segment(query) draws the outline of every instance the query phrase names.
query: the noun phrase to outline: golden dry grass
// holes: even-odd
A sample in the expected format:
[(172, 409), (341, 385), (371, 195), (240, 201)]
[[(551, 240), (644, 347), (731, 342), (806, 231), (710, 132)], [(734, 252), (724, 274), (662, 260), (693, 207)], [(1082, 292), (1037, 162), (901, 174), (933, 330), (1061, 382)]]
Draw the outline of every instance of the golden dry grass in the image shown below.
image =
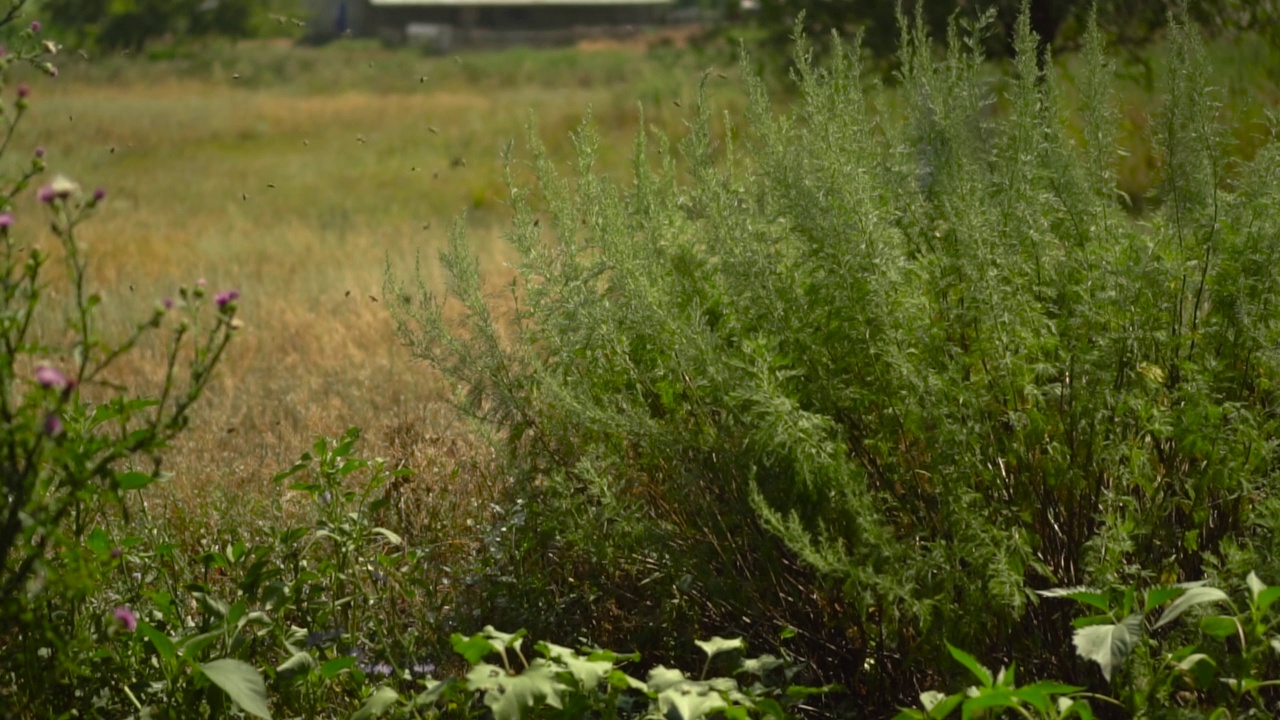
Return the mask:
[[(238, 288), (243, 328), (188, 430), (165, 459), (179, 504), (207, 496), (211, 488), (248, 502), (276, 492), (268, 478), (293, 462), (317, 434), (336, 436), (352, 424), (366, 429), (365, 451), (430, 472), (454, 441), (440, 383), (398, 344), (380, 298), (385, 262), (409, 275), (416, 252), (431, 259), (453, 217), (466, 209), (478, 251), (489, 271), (504, 275), (505, 252), (498, 236), (505, 220), (499, 151), (511, 138), (521, 139), (530, 112), (556, 155), (567, 154), (567, 133), (591, 106), (602, 121), (606, 167), (620, 167), (636, 129), (634, 99), (611, 82), (585, 83), (571, 72), (562, 86), (552, 77), (505, 86), (458, 76), (439, 84), (419, 80), (462, 63), (373, 50), (264, 48), (247, 52), (307, 54), (314, 66), (286, 85), (200, 77), (163, 79), (155, 63), (114, 61), (109, 70), (72, 64), (57, 82), (35, 81), (31, 113), (13, 145), (12, 158), (41, 145), (47, 149), (49, 170), (107, 190), (109, 199), (81, 234), (93, 255), (93, 285), (104, 294), (104, 321), (119, 332), (181, 286), (206, 277), (210, 289)], [(402, 92), (361, 89), (359, 81), (302, 93), (318, 79), (310, 75), (373, 56), (411, 73)], [(130, 387), (147, 388), (158, 374), (160, 358), (155, 347), (133, 359), (116, 377)], [(691, 93), (698, 77), (665, 73), (671, 94)], [(16, 209), (22, 219), (42, 216), (29, 191)], [(636, 63), (648, 62), (640, 49), (613, 49)], [(44, 223), (22, 223), (32, 239)]]

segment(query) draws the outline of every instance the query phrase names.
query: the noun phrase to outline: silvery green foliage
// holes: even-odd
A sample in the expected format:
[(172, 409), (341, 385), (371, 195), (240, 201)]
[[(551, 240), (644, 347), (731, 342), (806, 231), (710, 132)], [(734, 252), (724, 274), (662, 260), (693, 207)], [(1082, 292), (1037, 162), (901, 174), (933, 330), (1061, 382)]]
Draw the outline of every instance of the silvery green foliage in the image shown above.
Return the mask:
[(588, 122), (575, 136), (579, 160), (566, 178), (534, 140), (531, 184), (511, 161), (513, 221), (507, 237), (519, 254), (515, 282), (498, 305), (486, 290), (461, 223), (441, 258), (450, 280), (446, 296), (409, 292), (391, 277), (398, 331), (409, 346), (457, 385), (459, 406), (496, 433), (541, 518), (529, 527), (554, 530), (558, 557), (588, 558), (610, 568), (643, 567), (646, 551), (710, 588), (730, 556), (738, 586), (704, 601), (732, 604), (771, 559), (745, 539), (750, 523), (725, 521), (751, 513), (809, 567), (843, 585), (858, 638), (882, 645), (1015, 641), (1010, 621), (1026, 611), (1031, 586), (1114, 580), (1136, 569), (1195, 575), (1226, 539), (1269, 564), (1274, 534), (1254, 530), (1274, 521), (1277, 349), (1280, 155), (1272, 142), (1248, 162), (1231, 162), (1196, 29), (1173, 17), (1171, 73), (1156, 123), (1164, 177), (1144, 216), (1116, 189), (1117, 117), (1108, 61), (1097, 29), (1088, 32), (1079, 68), (1069, 73), (1040, 56), (1025, 16), (1016, 29), (1017, 58), (1008, 77), (994, 77), (981, 54), (986, 15), (965, 28), (953, 23), (940, 59), (919, 21), (904, 20), (895, 88), (887, 93), (863, 75), (856, 47), (818, 67), (799, 43), (796, 100), (783, 113), (743, 62), (751, 102), (741, 125), (716, 117), (704, 97), (676, 149), (663, 137), (637, 136), (632, 178), (622, 183), (594, 170), (598, 139)]

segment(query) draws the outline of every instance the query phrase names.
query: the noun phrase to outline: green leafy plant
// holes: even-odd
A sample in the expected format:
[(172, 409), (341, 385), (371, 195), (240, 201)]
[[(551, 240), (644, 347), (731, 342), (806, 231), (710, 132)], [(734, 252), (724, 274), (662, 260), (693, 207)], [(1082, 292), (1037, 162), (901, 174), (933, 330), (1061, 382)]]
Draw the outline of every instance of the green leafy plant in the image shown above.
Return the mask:
[[(1277, 281), (1280, 149), (1268, 141), (1249, 162), (1228, 161), (1228, 137), (1197, 29), (1181, 14), (1170, 18), (1170, 63), (1154, 133), (1161, 179), (1151, 197), (1127, 198), (1116, 186), (1119, 126), (1110, 61), (1096, 24), (1070, 76), (1045, 56), (1024, 8), (1007, 74), (995, 72), (982, 53), (994, 16), (949, 25), (946, 54), (939, 56), (922, 19), (900, 19), (899, 72), (890, 91), (864, 76), (857, 46), (817, 65), (799, 33), (795, 80), (799, 96), (781, 112), (744, 61), (751, 102), (744, 118), (718, 115), (702, 98), (680, 140), (645, 132), (636, 138), (632, 176), (622, 181), (598, 170), (599, 140), (588, 121), (576, 135), (577, 161), (563, 174), (534, 136), (528, 163), (509, 155), (515, 278), (500, 294), (486, 286), (461, 222), (440, 258), (448, 283), (443, 293), (388, 275), (387, 295), (403, 341), (454, 383), (456, 406), (495, 440), (527, 517), (504, 556), (509, 576), (527, 578), (486, 598), (512, 625), (633, 637), (652, 627), (714, 630), (750, 617), (754, 628), (801, 627), (807, 655), (839, 656), (844, 679), (896, 692), (948, 656), (942, 637), (980, 653), (1014, 653), (1037, 676), (1057, 674), (1071, 650), (1054, 607), (1035, 603), (1033, 587), (1133, 580), (1145, 573), (1192, 579), (1226, 558), (1275, 571), (1276, 473)], [(600, 602), (617, 608), (614, 627), (599, 624)]]
[[(1280, 620), (1270, 610), (1280, 596), (1280, 587), (1267, 586), (1252, 571), (1247, 577), (1247, 603), (1239, 607), (1228, 593), (1203, 581), (1153, 587), (1142, 593), (1131, 587), (1104, 592), (1086, 588), (1065, 588), (1041, 592), (1044, 596), (1072, 599), (1095, 613), (1075, 620), (1074, 643), (1079, 656), (1097, 664), (1121, 705), (1134, 717), (1153, 716), (1166, 709), (1199, 708), (1214, 716), (1233, 717), (1270, 708), (1275, 699), (1270, 688), (1278, 687), (1276, 654), (1280, 652)], [(1178, 621), (1192, 616), (1201, 639), (1192, 642), (1193, 633), (1174, 631)]]
[(1011, 665), (994, 674), (969, 654), (948, 644), (948, 649), (952, 657), (969, 671), (978, 684), (970, 686), (963, 691), (950, 695), (935, 691), (928, 691), (920, 695), (921, 708), (903, 708), (894, 720), (940, 720), (951, 715), (958, 709), (963, 719), (1010, 711), (1022, 717), (1061, 720), (1072, 717), (1090, 720), (1094, 717), (1091, 707), (1081, 692), (1084, 688), (1051, 681), (1039, 681), (1018, 687), (1015, 680), (1015, 667)]
[[(714, 638), (696, 643), (707, 657), (700, 676), (692, 677), (677, 669), (655, 666), (643, 681), (622, 670), (623, 663), (639, 661), (639, 654), (621, 654), (598, 648), (576, 650), (546, 642), (534, 643), (532, 660), (523, 652), (526, 631), (508, 634), (489, 627), (471, 636), (453, 635), (453, 648), (471, 667), (463, 678), (434, 681), (418, 695), (404, 698), (386, 686), (374, 693), (353, 719), (383, 716), (393, 717), (412, 716), (476, 717), (476, 702), (482, 705), (494, 720), (605, 718), (663, 717), (684, 720), (720, 717), (736, 720), (793, 717), (795, 708), (807, 697), (835, 689), (772, 684), (789, 677), (787, 662), (771, 655), (749, 658), (740, 657), (745, 645), (741, 639)], [(727, 654), (736, 657), (732, 676), (712, 676), (709, 671), (714, 660)], [(497, 665), (485, 660), (496, 655)]]

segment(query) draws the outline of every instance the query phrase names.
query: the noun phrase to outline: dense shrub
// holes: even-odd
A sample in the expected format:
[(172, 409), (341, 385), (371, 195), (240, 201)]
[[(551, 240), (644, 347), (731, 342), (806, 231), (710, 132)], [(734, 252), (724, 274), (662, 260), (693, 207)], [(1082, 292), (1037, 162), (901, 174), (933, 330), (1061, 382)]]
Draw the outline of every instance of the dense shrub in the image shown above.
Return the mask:
[[(597, 139), (588, 122), (578, 134), (574, 177), (561, 176), (534, 140), (531, 184), (511, 161), (513, 222), (507, 236), (520, 257), (510, 291), (490, 297), (460, 223), (441, 258), (450, 282), (446, 296), (409, 291), (389, 275), (398, 329), (408, 345), (456, 384), (458, 403), (505, 447), (520, 508), (485, 573), (521, 582), (488, 584), (489, 600), (520, 625), (562, 624), (596, 636), (666, 624), (710, 625), (699, 630), (792, 623), (849, 677), (869, 669), (883, 678), (945, 656), (944, 639), (989, 655), (1019, 648), (1031, 663), (1069, 672), (1065, 617), (1038, 604), (1032, 589), (1078, 583), (1187, 578), (1248, 565), (1275, 574), (1277, 341), (1280, 152), (1269, 142), (1250, 163), (1229, 163), (1199, 37), (1185, 16), (1171, 19), (1172, 67), (1157, 120), (1161, 182), (1144, 215), (1116, 189), (1117, 120), (1101, 33), (1091, 24), (1079, 78), (1044, 72), (1025, 10), (1017, 26), (1013, 75), (993, 79), (983, 64), (984, 19), (969, 33), (950, 25), (946, 57), (935, 58), (922, 20), (901, 23), (899, 85), (891, 96), (866, 87), (855, 48), (816, 67), (802, 42), (797, 57), (798, 103), (780, 115), (756, 79), (744, 130), (719, 124), (703, 102), (676, 152), (665, 137), (637, 137), (633, 178), (622, 184), (593, 170)], [(880, 683), (892, 695), (907, 685)]]

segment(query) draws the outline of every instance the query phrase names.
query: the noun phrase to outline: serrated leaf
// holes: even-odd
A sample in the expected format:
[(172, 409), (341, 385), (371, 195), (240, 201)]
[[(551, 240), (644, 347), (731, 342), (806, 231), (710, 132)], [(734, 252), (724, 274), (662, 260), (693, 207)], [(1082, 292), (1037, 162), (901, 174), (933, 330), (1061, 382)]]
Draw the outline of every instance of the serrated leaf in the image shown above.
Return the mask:
[(1204, 586), (1197, 586), (1189, 589), (1172, 603), (1168, 607), (1154, 626), (1157, 629), (1177, 618), (1193, 607), (1203, 604), (1228, 600), (1227, 594), (1220, 589)]
[(986, 667), (982, 665), (970, 654), (947, 643), (947, 646), (952, 657), (963, 665), (981, 682), (984, 687), (990, 688), (993, 683), (992, 675)]
[(482, 631), (481, 635), (489, 639), (493, 644), (495, 650), (499, 652), (506, 648), (510, 648), (514, 649), (518, 652), (522, 646), (523, 638), (527, 635), (527, 631), (521, 630), (514, 633), (507, 633), (496, 630), (492, 625), (487, 625)]
[(356, 713), (351, 716), (351, 720), (368, 720), (379, 717), (400, 700), (400, 695), (393, 689), (382, 685), (371, 695)]
[(470, 664), (474, 666), (481, 662), (485, 657), (499, 650), (482, 634), (478, 633), (469, 637), (465, 637), (455, 632), (451, 637), (451, 641), (454, 651), (463, 657)]
[(559, 692), (563, 687), (556, 681), (554, 668), (541, 659), (537, 659), (519, 676), (509, 676), (499, 668), (489, 665), (476, 665), (466, 676), (470, 688), (485, 690), (484, 702), (494, 714), (494, 720), (520, 720), (522, 708), (534, 707), (537, 702), (541, 701), (554, 708), (560, 708)]
[(1116, 667), (1122, 664), (1138, 639), (1142, 631), (1142, 615), (1134, 613), (1119, 623), (1108, 625), (1097, 625), (1080, 628), (1074, 633), (1073, 642), (1080, 656), (1098, 663), (1104, 675), (1109, 682)]
[(591, 691), (595, 689), (603, 678), (613, 669), (612, 663), (585, 659), (571, 649), (549, 643), (539, 643), (539, 649), (546, 653), (549, 658), (564, 665), (577, 682), (582, 690)]
[(741, 650), (745, 649), (745, 641), (741, 638), (736, 638), (728, 639), (715, 636), (711, 640), (705, 641), (695, 641), (695, 643), (710, 659), (719, 654), (735, 650)]
[(230, 658), (224, 658), (199, 665), (200, 669), (207, 678), (221, 689), (247, 713), (266, 720), (271, 720), (264, 680), (257, 669), (245, 662)]

